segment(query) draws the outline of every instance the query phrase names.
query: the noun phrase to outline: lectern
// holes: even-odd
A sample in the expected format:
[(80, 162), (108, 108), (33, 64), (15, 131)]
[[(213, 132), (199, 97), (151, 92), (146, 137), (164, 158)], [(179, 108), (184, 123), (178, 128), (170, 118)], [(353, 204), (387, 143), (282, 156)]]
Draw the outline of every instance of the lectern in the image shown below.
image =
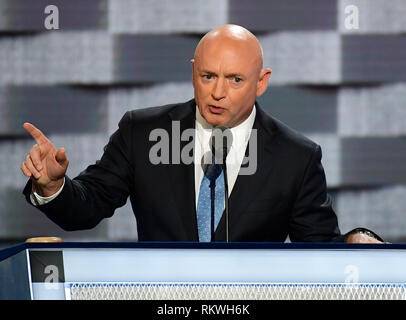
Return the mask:
[(0, 251), (0, 299), (129, 299), (180, 300), (185, 299), (225, 300), (305, 299), (406, 299), (406, 246), (399, 244), (363, 245), (330, 243), (151, 243), (144, 242), (131, 243), (25, 243)]

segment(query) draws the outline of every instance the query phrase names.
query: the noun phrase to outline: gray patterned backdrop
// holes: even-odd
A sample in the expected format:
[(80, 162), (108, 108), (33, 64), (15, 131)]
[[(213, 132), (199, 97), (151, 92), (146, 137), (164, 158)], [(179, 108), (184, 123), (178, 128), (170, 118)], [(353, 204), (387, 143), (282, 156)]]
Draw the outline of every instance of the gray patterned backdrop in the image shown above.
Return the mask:
[[(406, 235), (406, 0), (179, 0), (175, 1), (151, 0), (0, 0), (0, 240), (3, 245), (21, 241), (29, 237), (46, 235), (61, 236), (64, 240), (101, 241), (133, 241), (137, 240), (136, 223), (129, 204), (119, 209), (113, 217), (102, 222), (93, 230), (67, 233), (63, 231), (26, 203), (21, 193), (26, 182), (19, 165), (34, 142), (22, 128), (23, 121), (31, 122), (43, 130), (57, 147), (65, 147), (70, 160), (68, 175), (73, 177), (100, 157), (110, 134), (116, 130), (118, 121), (126, 110), (188, 100), (193, 96), (190, 60), (200, 37), (210, 29), (226, 23), (240, 24), (254, 32), (263, 45), (265, 65), (273, 70), (268, 91), (259, 100), (269, 113), (321, 144), (329, 189), (334, 198), (334, 205), (342, 232), (358, 226), (370, 228), (389, 241), (403, 242)], [(59, 30), (46, 30), (44, 8), (51, 3), (59, 8)], [(345, 21), (348, 16), (344, 8), (355, 4), (359, 14), (359, 29), (347, 29)]]

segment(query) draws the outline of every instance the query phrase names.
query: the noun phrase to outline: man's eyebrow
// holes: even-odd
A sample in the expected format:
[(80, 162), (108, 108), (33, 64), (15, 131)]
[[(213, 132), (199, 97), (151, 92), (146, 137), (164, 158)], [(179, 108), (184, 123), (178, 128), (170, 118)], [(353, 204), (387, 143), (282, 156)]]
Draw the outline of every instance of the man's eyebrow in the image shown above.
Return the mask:
[(202, 69), (201, 71), (200, 69), (200, 73), (212, 74), (216, 74), (216, 73), (206, 69)]
[(245, 76), (241, 73), (233, 73), (229, 74), (226, 74), (226, 77), (230, 78), (233, 77), (243, 77)]
[[(231, 73), (224, 75), (228, 78), (233, 77), (243, 77), (245, 76), (241, 73), (237, 73), (239, 72), (235, 73)], [(206, 69), (204, 69), (200, 70), (200, 73), (203, 74), (203, 73), (206, 74), (216, 75), (216, 72), (211, 71)]]

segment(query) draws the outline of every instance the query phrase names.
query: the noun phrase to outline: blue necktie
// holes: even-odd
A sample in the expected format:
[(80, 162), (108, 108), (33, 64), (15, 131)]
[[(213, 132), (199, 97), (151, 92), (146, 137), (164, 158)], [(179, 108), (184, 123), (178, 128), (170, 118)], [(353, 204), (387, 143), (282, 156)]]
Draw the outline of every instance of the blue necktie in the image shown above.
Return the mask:
[(217, 164), (211, 164), (207, 166), (200, 188), (197, 209), (197, 219), (199, 239), (200, 242), (211, 242), (211, 192), (210, 183), (215, 181), (215, 210), (214, 229), (215, 231), (223, 213), (225, 197), (224, 174), (221, 166)]

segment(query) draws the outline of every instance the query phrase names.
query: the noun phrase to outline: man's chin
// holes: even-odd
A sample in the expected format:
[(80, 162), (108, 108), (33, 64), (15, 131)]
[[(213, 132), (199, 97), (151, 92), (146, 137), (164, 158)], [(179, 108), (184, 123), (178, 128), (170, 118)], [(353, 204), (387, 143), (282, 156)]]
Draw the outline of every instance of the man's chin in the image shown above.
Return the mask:
[(213, 126), (226, 126), (227, 120), (224, 114), (216, 114), (212, 112), (209, 111), (211, 110), (205, 110), (205, 111), (202, 115), (205, 120), (210, 124)]
[(214, 126), (227, 126), (228, 121), (227, 121), (223, 115), (216, 114), (210, 113), (212, 112), (207, 112), (204, 116), (205, 120), (210, 124)]

